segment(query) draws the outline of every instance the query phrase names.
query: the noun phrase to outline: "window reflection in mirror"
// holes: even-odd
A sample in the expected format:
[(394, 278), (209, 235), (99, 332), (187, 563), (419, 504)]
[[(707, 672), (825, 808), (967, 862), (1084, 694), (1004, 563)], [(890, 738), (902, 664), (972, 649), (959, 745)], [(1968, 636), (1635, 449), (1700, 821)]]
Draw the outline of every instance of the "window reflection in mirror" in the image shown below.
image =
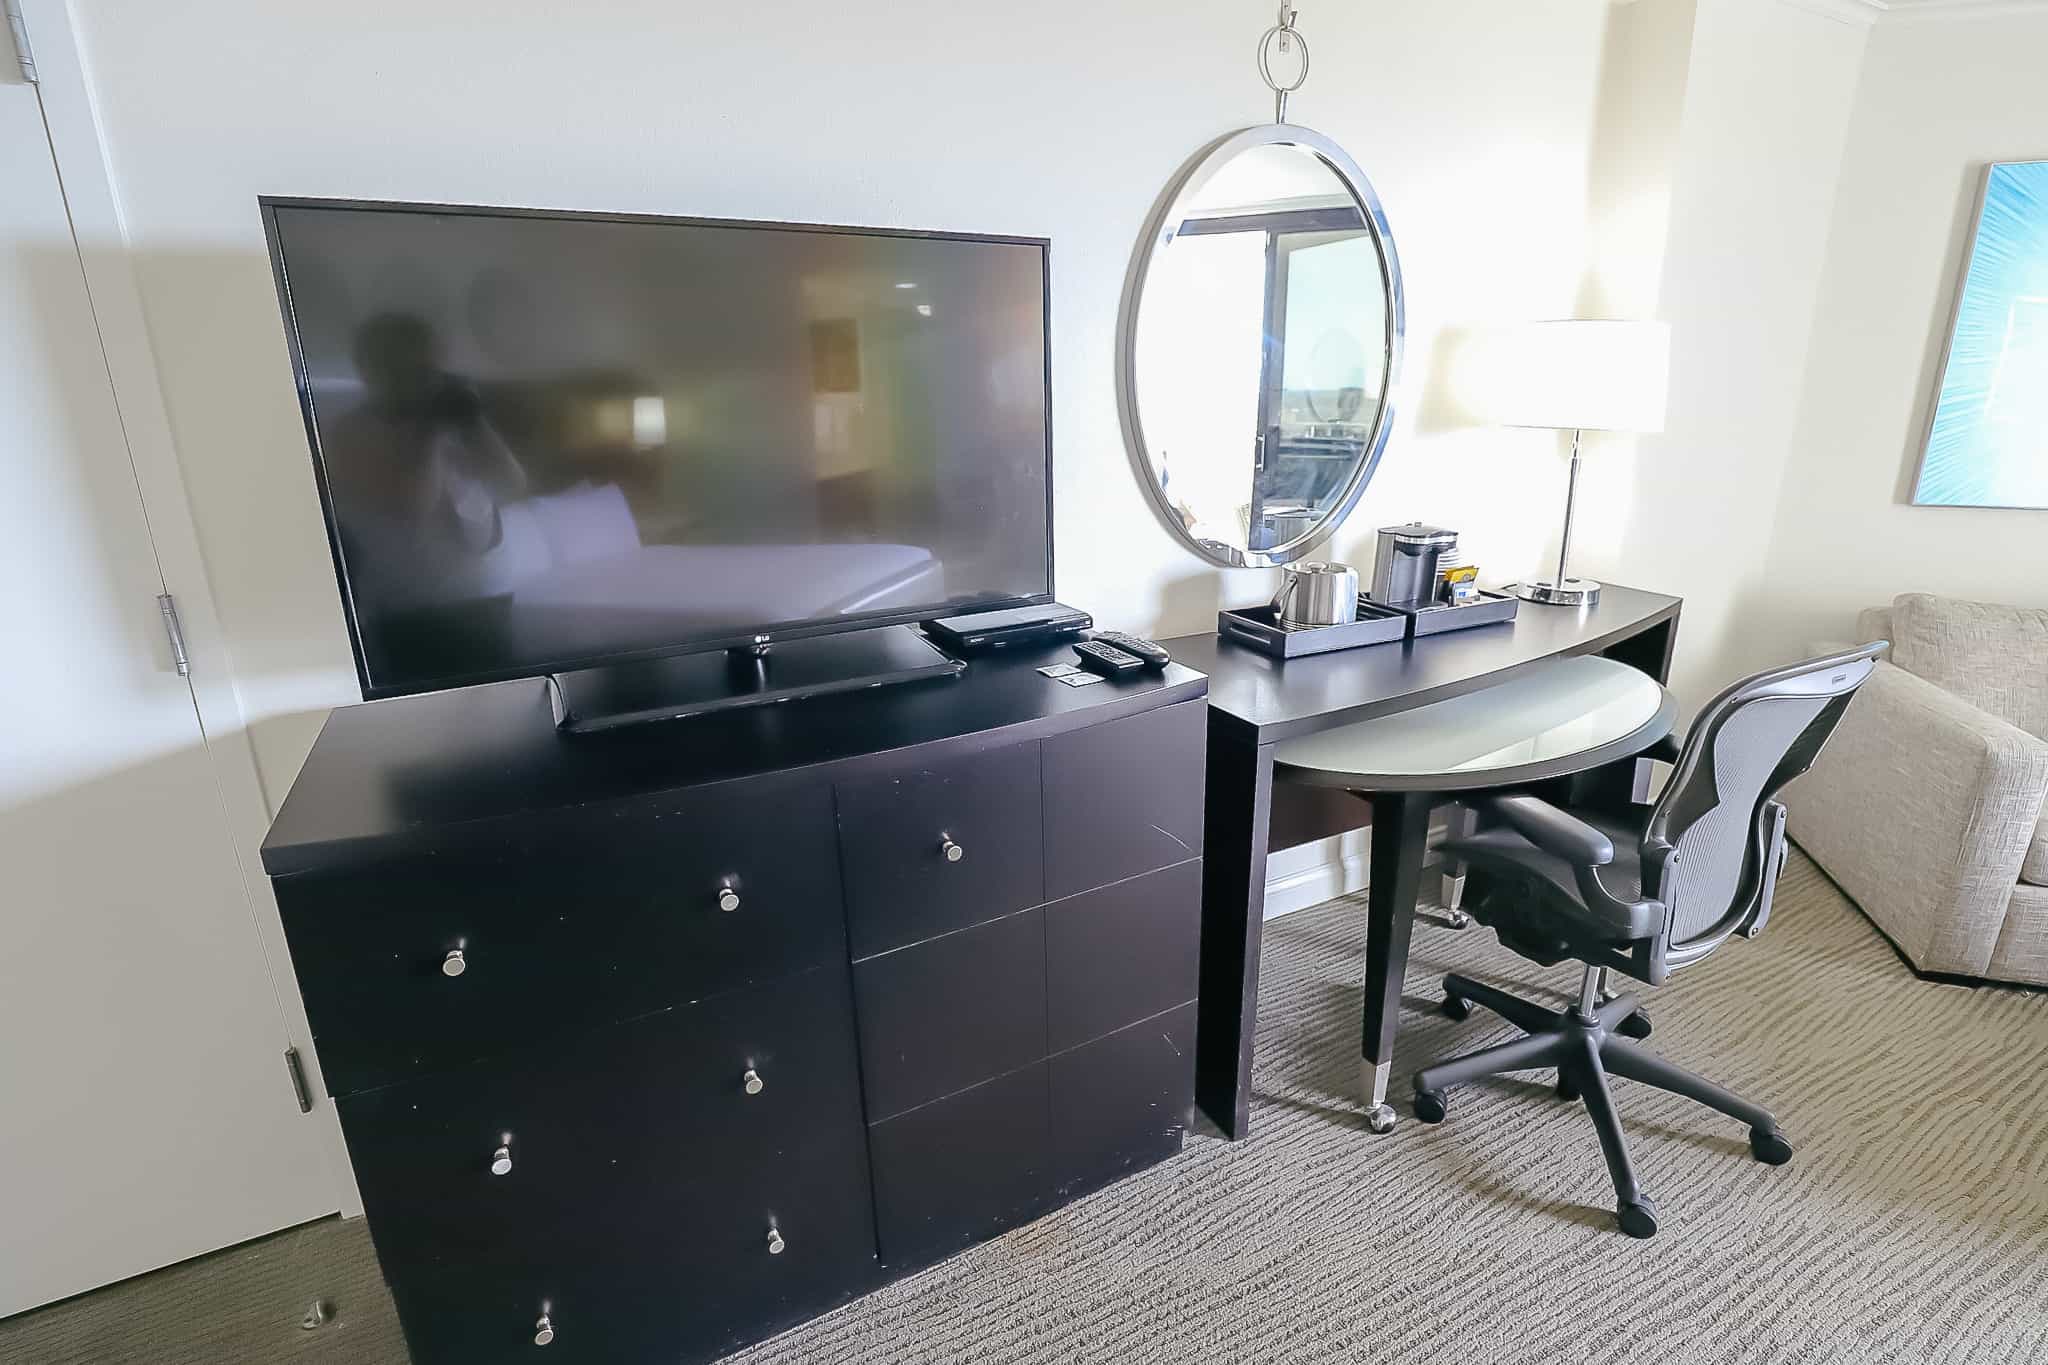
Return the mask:
[(1249, 147), (1219, 168), (1195, 193), (1175, 205), (1149, 268), (1136, 325), (1132, 378), (1149, 462), (1167, 508), (1192, 539), (1237, 551), (1273, 552), (1305, 537), (1340, 503), (1371, 443), (1384, 398), (1390, 325), (1380, 250), (1363, 212), (1343, 180), (1313, 151), (1283, 143)]

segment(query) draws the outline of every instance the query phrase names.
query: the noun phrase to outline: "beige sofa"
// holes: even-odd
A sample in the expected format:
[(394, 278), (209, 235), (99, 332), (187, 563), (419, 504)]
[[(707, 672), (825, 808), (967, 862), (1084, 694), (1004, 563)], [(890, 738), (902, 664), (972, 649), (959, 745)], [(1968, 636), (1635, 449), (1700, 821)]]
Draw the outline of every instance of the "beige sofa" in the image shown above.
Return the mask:
[(1891, 639), (1890, 661), (1880, 662), (1809, 774), (1788, 788), (1789, 832), (1921, 971), (2048, 986), (2048, 682), (2048, 611), (1907, 594), (1858, 618), (1858, 639)]

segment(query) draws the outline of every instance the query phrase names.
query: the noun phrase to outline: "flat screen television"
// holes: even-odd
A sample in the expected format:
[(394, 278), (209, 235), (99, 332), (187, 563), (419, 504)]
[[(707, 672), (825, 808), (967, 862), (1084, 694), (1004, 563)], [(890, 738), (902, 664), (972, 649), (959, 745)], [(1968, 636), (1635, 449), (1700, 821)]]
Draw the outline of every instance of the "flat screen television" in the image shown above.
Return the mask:
[(1042, 239), (514, 209), (264, 198), (262, 210), (339, 585), (364, 698), (378, 698), (1050, 601), (1051, 577), (1047, 243)]

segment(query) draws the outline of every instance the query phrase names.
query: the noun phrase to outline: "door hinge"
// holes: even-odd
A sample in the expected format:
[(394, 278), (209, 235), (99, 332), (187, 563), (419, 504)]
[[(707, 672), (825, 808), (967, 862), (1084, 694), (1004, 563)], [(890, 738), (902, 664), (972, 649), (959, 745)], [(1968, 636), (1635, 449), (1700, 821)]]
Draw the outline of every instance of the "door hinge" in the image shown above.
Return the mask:
[(38, 78), (25, 21), (20, 11), (19, 0), (4, 0), (7, 23), (16, 52), (19, 67), (23, 80), (31, 84), (37, 84)]
[(296, 1099), (301, 1113), (310, 1113), (313, 1103), (300, 1054), (295, 1046), (289, 1046), (285, 1049), (284, 1056)]
[(159, 594), (157, 600), (167, 635), (173, 663), (179, 676), (185, 677), (190, 675), (190, 665), (177, 608), (172, 594)]

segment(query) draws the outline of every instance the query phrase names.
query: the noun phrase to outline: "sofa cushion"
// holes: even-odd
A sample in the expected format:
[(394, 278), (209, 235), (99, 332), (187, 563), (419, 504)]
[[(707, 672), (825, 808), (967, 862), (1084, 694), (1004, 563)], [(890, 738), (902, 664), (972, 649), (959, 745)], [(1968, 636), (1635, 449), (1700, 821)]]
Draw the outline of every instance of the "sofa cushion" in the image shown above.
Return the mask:
[(2040, 738), (2048, 739), (2048, 609), (2018, 607), (1917, 594), (1903, 594), (1893, 601), (1891, 661), (1963, 700)]
[(2041, 820), (2036, 826), (2030, 843), (2025, 854), (2019, 875), (2020, 881), (2038, 886), (2048, 887), (2048, 810), (2044, 810)]

